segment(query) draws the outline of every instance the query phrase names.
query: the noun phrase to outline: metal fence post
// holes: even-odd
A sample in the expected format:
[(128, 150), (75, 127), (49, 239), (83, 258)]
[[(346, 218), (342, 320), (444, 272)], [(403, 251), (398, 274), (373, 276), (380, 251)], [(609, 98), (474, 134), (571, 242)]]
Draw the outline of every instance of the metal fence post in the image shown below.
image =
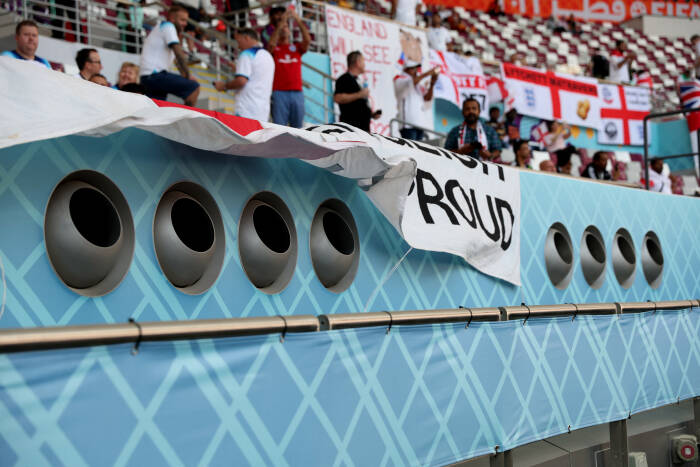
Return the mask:
[(625, 419), (609, 423), (610, 443), (610, 467), (628, 467), (628, 443), (626, 419)]

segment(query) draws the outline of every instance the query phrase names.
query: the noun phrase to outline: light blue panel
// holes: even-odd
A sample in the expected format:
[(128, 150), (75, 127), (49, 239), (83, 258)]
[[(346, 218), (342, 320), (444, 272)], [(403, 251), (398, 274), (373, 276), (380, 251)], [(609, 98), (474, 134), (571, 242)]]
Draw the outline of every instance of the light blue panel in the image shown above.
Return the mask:
[(450, 101), (436, 98), (434, 101), (434, 130), (446, 134), (454, 127), (462, 123), (463, 117), (460, 108)]
[[(325, 101), (328, 108), (333, 109), (333, 93), (334, 87), (333, 83), (326, 79), (321, 75), (306, 67), (302, 67), (302, 79), (307, 82), (317, 87), (304, 88), (305, 106), (305, 110), (307, 114), (305, 120), (310, 123), (329, 123), (334, 121), (333, 111), (330, 116), (323, 111), (323, 106), (318, 104)], [(330, 75), (330, 59), (328, 55), (311, 52), (307, 52), (302, 57), (302, 62)], [(327, 92), (326, 97), (318, 88), (325, 88)]]
[[(650, 156), (660, 156), (691, 153), (692, 149), (690, 139), (690, 135), (686, 119), (680, 120), (662, 121), (656, 121), (651, 127), (651, 131), (652, 143), (649, 150)], [(686, 158), (670, 159), (665, 161), (673, 171), (678, 171), (692, 169), (694, 168), (693, 158), (690, 157)]]
[(282, 344), (278, 335), (169, 343), (143, 343), (137, 356), (130, 355), (131, 345), (0, 355), (0, 465), (38, 466), (45, 465), (324, 465), (441, 465), (517, 446), (571, 430), (626, 418), (631, 414), (700, 395), (700, 310), (622, 315), (481, 323), (408, 327), (380, 328), (288, 335)]
[[(700, 263), (700, 249), (697, 241), (700, 222), (700, 199), (661, 194), (574, 179), (522, 171), (520, 180), (523, 187), (521, 262), (524, 296), (527, 303), (613, 302), (686, 299), (700, 295), (700, 272), (687, 265)], [(546, 230), (556, 222), (563, 223), (572, 238), (574, 258), (579, 259), (581, 238), (586, 227), (592, 224), (599, 229), (606, 245), (607, 263), (604, 284), (595, 291), (585, 281), (579, 260), (575, 261), (573, 278), (570, 285), (563, 291), (555, 288), (549, 280), (542, 260)], [(626, 228), (632, 236), (637, 257), (637, 268), (634, 282), (629, 289), (622, 288), (617, 281), (612, 268), (611, 251), (614, 234), (620, 228)], [(664, 274), (661, 286), (657, 289), (650, 288), (645, 279), (641, 266), (641, 251), (643, 236), (649, 231), (654, 231), (659, 238), (664, 256)]]
[[(521, 302), (543, 303), (686, 299), (700, 296), (700, 248), (695, 230), (700, 223), (699, 199), (667, 196), (595, 183), (522, 172), (521, 275), (525, 286), (521, 289), (477, 272), (457, 256), (412, 250), (390, 278), (380, 285), (409, 247), (354, 182), (296, 160), (271, 160), (227, 156), (196, 150), (138, 130), (127, 130), (106, 138), (68, 137), (13, 147), (0, 151), (0, 210), (5, 228), (0, 229), (0, 247), (7, 284), (7, 304), (0, 328), (115, 322), (125, 322), (130, 316), (142, 321), (303, 314), (515, 305)], [(76, 295), (59, 281), (49, 265), (43, 242), (43, 213), (51, 190), (65, 175), (80, 169), (95, 169), (109, 176), (124, 193), (134, 216), (137, 243), (134, 260), (122, 285), (102, 298), (90, 299)], [(171, 184), (184, 180), (195, 181), (211, 192), (222, 212), (227, 236), (226, 258), (220, 278), (211, 290), (200, 296), (184, 295), (171, 286), (157, 265), (152, 242), (152, 221), (158, 199)], [(603, 233), (609, 251), (613, 233), (622, 226), (631, 232), (639, 255), (643, 233), (653, 229), (661, 240), (666, 259), (662, 288), (651, 291), (639, 268), (633, 288), (625, 291), (617, 284), (609, 263), (605, 282), (599, 290), (591, 290), (583, 280), (578, 260), (573, 282), (565, 292), (554, 289), (546, 275), (543, 257), (543, 244), (548, 227), (555, 222), (564, 222), (574, 239), (576, 258), (581, 234), (586, 225), (595, 224)], [(287, 203), (294, 216), (299, 242), (297, 268), (288, 288), (273, 297), (260, 292), (249, 283), (241, 267), (237, 247), (237, 224), (244, 204), (251, 195), (262, 190), (274, 191)], [(352, 286), (340, 295), (327, 291), (318, 281), (311, 265), (308, 246), (310, 222), (317, 206), (330, 197), (345, 201), (355, 217), (361, 240), (361, 256), (358, 274)]]

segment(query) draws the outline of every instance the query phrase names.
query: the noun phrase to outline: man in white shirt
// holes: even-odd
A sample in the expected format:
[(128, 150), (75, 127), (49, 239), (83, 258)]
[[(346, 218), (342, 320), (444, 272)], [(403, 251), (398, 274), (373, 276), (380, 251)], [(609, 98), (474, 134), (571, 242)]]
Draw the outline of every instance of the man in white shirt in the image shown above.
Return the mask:
[(667, 175), (663, 174), (664, 164), (662, 159), (655, 159), (650, 160), (649, 183), (649, 190), (662, 193), (671, 194), (671, 183), (670, 179)]
[[(184, 7), (175, 4), (168, 12), (166, 21), (162, 22), (150, 32), (144, 43), (140, 62), (141, 76), (141, 83), (145, 88), (147, 97), (165, 100), (168, 94), (173, 94), (183, 99), (188, 106), (195, 106), (199, 93), (199, 84), (192, 76), (187, 65), (187, 59), (180, 42), (180, 38), (188, 19), (188, 13)], [(181, 75), (177, 75), (168, 71), (174, 61)]]
[(429, 47), (438, 51), (447, 51), (447, 45), (451, 40), (448, 29), (442, 26), (442, 18), (436, 13), (434, 13), (431, 18), (431, 26), (428, 30), (427, 36), (428, 38)]
[(236, 62), (236, 73), (234, 79), (227, 82), (219, 81), (213, 83), (218, 91), (236, 90), (236, 115), (261, 121), (269, 122), (270, 106), (275, 67), (274, 60), (269, 52), (261, 47), (258, 34), (253, 28), (243, 28), (235, 32), (235, 39), (241, 51)]
[[(423, 140), (423, 130), (412, 126), (426, 127), (431, 124), (425, 119), (430, 117), (429, 107), (432, 102), (434, 86), (440, 73), (437, 67), (419, 75), (421, 63), (407, 60), (404, 66), (404, 71), (393, 79), (398, 108), (397, 119), (405, 122), (400, 132), (403, 138), (414, 140)], [(421, 83), (424, 79), (430, 77), (429, 84)]]
[(416, 26), (416, 9), (421, 0), (392, 0), (391, 18), (399, 22), (411, 26)]
[(610, 70), (608, 79), (615, 82), (626, 83), (630, 83), (630, 75), (629, 66), (635, 58), (635, 54), (632, 52), (627, 50), (627, 45), (625, 41), (619, 40), (616, 43), (616, 49), (612, 52), (610, 62)]

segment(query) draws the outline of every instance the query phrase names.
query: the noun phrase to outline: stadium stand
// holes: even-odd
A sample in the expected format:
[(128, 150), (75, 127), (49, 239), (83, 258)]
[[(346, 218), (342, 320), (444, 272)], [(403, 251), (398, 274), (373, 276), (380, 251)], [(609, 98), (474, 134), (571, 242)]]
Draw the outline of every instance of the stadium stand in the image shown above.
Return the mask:
[[(635, 69), (649, 73), (653, 83), (652, 102), (656, 111), (678, 108), (679, 99), (676, 87), (679, 77), (695, 61), (689, 38), (670, 38), (643, 34), (638, 30), (611, 23), (578, 23), (577, 32), (553, 32), (546, 19), (503, 14), (495, 15), (458, 6), (439, 13), (448, 18), (444, 25), (451, 28), (452, 50), (463, 53), (472, 53), (481, 60), (486, 71), (496, 72), (501, 62), (512, 60), (515, 53), (529, 66), (577, 75), (588, 75), (592, 56), (599, 51), (608, 56), (618, 40), (626, 41), (630, 50), (637, 54)], [(97, 0), (85, 3), (83, 11), (78, 7), (79, 27), (67, 21), (64, 25), (65, 40), (99, 45), (106, 48), (138, 53), (146, 35), (173, 2), (169, 0), (149, 4), (145, 7), (120, 0)], [(230, 11), (227, 0), (211, 0), (216, 12), (207, 21), (196, 24), (205, 34), (193, 41), (194, 49), (189, 51), (202, 63), (190, 67), (203, 89), (197, 106), (233, 113), (235, 104), (231, 97), (217, 92), (211, 84), (215, 80), (232, 76), (233, 62), (237, 52), (235, 42), (230, 39), (234, 28), (233, 17), (239, 18), (240, 12)], [(21, 9), (24, 4), (42, 28), (49, 28), (51, 24), (46, 2), (0, 1), (0, 32), (9, 29), (22, 13)], [(323, 3), (301, 0), (301, 13), (312, 34), (311, 51), (327, 53)], [(621, 181), (637, 184), (643, 179), (643, 159), (641, 155), (617, 150), (609, 159), (608, 171), (619, 168)], [(253, 2), (243, 13), (243, 21), (260, 32), (268, 23), (268, 9), (280, 2), (264, 3)], [(368, 0), (363, 2), (330, 2), (386, 17), (390, 16), (391, 0)], [(699, 185), (695, 176), (684, 173), (673, 177), (675, 193), (694, 194)], [(578, 175), (592, 161), (584, 147), (571, 157), (572, 174)], [(420, 4), (419, 26), (428, 27), (431, 14), (438, 14), (435, 9)], [(547, 152), (534, 151), (532, 165), (536, 171), (541, 161), (547, 158)], [(69, 72), (75, 68), (74, 64), (51, 62), (53, 69)], [(505, 163), (513, 160), (512, 150), (506, 149), (502, 158)], [(551, 160), (556, 163), (556, 155), (550, 154)]]

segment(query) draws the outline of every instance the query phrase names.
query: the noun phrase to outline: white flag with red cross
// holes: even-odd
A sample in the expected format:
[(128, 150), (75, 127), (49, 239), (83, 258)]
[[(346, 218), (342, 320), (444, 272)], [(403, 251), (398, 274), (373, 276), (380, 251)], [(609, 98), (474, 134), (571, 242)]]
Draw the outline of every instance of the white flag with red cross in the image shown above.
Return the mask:
[(610, 144), (639, 146), (644, 144), (644, 128), (643, 119), (651, 111), (651, 92), (649, 88), (608, 84), (600, 84), (601, 112), (601, 127), (598, 133), (598, 142), (602, 144)]
[(513, 95), (515, 99), (515, 107), (518, 113), (546, 120), (561, 120), (570, 124), (597, 129), (600, 129), (600, 103), (597, 79), (588, 78), (558, 73), (504, 63), (501, 65), (502, 75), (508, 89)]
[(453, 53), (438, 51), (430, 49), (430, 67), (440, 67), (440, 75), (435, 85), (434, 92), (434, 97), (450, 101), (460, 108), (465, 99), (470, 97), (475, 99), (479, 102), (481, 109), (481, 116), (488, 119), (489, 101), (486, 78), (479, 60), (474, 57), (463, 57)]

